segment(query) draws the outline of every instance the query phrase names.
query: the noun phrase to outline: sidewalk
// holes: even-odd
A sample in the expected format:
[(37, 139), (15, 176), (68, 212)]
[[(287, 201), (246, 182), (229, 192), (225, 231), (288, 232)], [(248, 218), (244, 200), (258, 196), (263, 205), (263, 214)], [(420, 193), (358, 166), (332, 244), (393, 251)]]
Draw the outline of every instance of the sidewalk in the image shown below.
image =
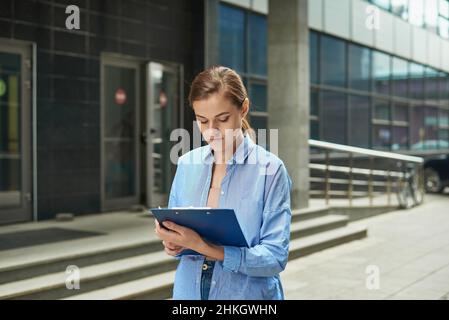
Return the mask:
[[(449, 299), (449, 194), (443, 195), (427, 195), (424, 204), (416, 208), (397, 211), (356, 222), (350, 225), (362, 224), (368, 227), (368, 237), (317, 253), (302, 259), (290, 261), (281, 276), (285, 291), (286, 299)], [(379, 289), (367, 289), (367, 266), (376, 266), (379, 271)]]

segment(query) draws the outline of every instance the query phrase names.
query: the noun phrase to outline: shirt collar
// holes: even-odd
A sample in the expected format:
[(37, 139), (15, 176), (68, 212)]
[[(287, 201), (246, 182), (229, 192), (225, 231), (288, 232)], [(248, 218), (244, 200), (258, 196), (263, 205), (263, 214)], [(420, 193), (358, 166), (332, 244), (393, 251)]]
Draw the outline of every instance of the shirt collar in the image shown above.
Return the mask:
[[(251, 151), (254, 147), (255, 144), (250, 137), (248, 133), (244, 133), (243, 137), (243, 141), (239, 144), (231, 159), (227, 160), (227, 164), (233, 165), (237, 163), (239, 164), (243, 164)], [(211, 146), (208, 144), (204, 147), (206, 147), (205, 154), (203, 157), (203, 162), (205, 162), (209, 163), (208, 161), (212, 160), (213, 156), (212, 150)]]

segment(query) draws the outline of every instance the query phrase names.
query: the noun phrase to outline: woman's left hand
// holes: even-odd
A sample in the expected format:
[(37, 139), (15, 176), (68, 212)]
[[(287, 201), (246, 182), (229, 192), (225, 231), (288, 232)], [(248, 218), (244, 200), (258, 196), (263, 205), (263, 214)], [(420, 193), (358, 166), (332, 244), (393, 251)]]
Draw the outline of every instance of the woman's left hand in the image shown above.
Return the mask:
[(195, 231), (189, 228), (182, 226), (170, 221), (166, 221), (162, 222), (163, 226), (170, 230), (165, 229), (160, 226), (157, 220), (155, 220), (156, 227), (155, 231), (158, 237), (165, 241), (174, 243), (178, 245), (192, 250), (199, 251), (198, 249), (202, 247), (205, 243), (201, 236)]

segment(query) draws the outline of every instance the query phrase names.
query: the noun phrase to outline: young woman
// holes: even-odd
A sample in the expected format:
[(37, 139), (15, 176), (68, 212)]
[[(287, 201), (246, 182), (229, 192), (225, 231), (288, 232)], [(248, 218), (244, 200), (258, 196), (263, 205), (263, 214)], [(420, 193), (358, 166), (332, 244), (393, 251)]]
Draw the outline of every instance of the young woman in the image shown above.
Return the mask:
[[(290, 203), (291, 179), (282, 160), (255, 143), (248, 133), (253, 132), (245, 118), (249, 110), (249, 103), (247, 92), (239, 75), (231, 69), (219, 66), (214, 66), (198, 74), (191, 85), (189, 99), (202, 135), (208, 144), (190, 151), (179, 158), (177, 169), (169, 197), (169, 207), (193, 206), (234, 209), (243, 232), (250, 247), (219, 246), (208, 243), (194, 230), (169, 222), (164, 222), (165, 230), (156, 222), (155, 232), (163, 241), (166, 253), (180, 259), (176, 273), (173, 292), (173, 299), (285, 299), (279, 273), (286, 268), (289, 246), (291, 214)], [(201, 254), (176, 256), (187, 247)]]

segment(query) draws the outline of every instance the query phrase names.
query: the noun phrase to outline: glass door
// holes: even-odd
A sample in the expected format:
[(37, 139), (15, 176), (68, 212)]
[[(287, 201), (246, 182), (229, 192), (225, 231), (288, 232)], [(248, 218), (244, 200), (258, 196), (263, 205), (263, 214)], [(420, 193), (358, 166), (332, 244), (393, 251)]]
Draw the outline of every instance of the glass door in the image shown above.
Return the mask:
[(31, 47), (19, 46), (9, 43), (0, 43), (0, 223), (7, 223), (32, 220), (31, 206), (31, 176), (30, 146), (31, 88)]
[(102, 183), (102, 210), (111, 210), (124, 209), (139, 203), (139, 172), (138, 141), (139, 85), (139, 63), (134, 61), (112, 57), (102, 57), (102, 64)]
[(182, 127), (182, 106), (181, 101), (182, 91), (180, 78), (182, 77), (182, 71), (179, 66), (175, 66), (161, 63), (152, 62), (147, 65), (147, 81), (148, 87), (145, 125), (146, 131), (142, 134), (145, 136), (146, 150), (145, 158), (147, 171), (146, 188), (146, 203), (147, 207), (162, 206), (166, 206), (173, 176), (177, 165), (171, 162), (170, 155), (171, 148), (176, 142), (169, 141), (172, 130)]

